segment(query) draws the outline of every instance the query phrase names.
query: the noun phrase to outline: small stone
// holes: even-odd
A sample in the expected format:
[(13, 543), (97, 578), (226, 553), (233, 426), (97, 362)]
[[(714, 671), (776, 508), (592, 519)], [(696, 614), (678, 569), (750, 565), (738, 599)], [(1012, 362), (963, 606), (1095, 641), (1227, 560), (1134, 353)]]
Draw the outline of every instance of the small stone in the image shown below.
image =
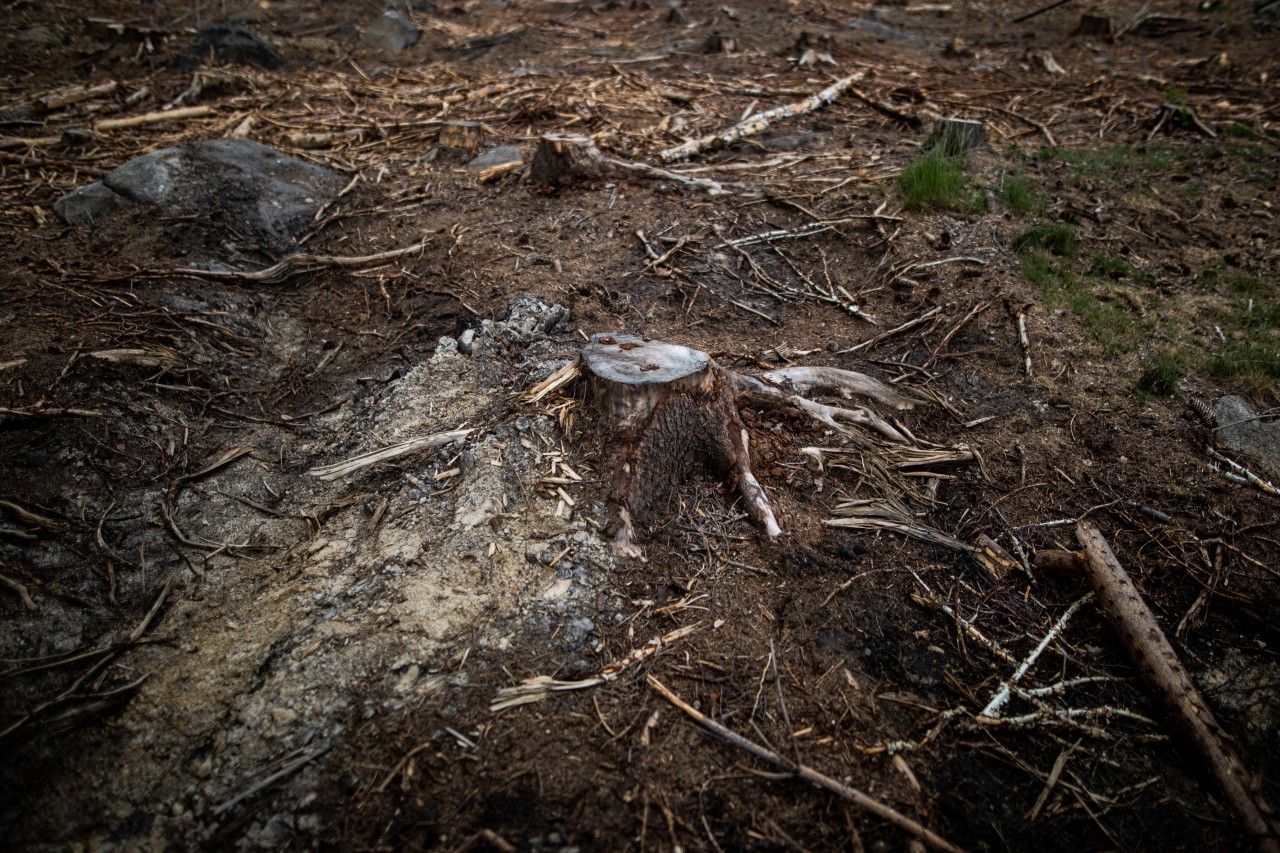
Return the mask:
[(403, 14), (394, 10), (388, 10), (367, 26), (361, 36), (361, 41), (367, 47), (389, 53), (399, 52), (417, 43), (420, 37), (420, 33), (416, 26)]
[(459, 335), (457, 341), (458, 351), (465, 355), (472, 355), (474, 343), (476, 333), (474, 329), (467, 329)]
[(290, 709), (282, 707), (271, 708), (270, 714), (275, 723), (282, 726), (286, 726), (291, 724), (297, 720), (298, 714), (294, 711)]
[(519, 148), (512, 145), (502, 145), (484, 152), (467, 162), (465, 168), (478, 171), (511, 163), (523, 162), (523, 158)]
[(202, 30), (196, 41), (187, 51), (199, 61), (210, 56), (218, 63), (251, 65), (268, 70), (278, 70), (286, 65), (284, 58), (252, 32), (243, 26), (217, 24)]

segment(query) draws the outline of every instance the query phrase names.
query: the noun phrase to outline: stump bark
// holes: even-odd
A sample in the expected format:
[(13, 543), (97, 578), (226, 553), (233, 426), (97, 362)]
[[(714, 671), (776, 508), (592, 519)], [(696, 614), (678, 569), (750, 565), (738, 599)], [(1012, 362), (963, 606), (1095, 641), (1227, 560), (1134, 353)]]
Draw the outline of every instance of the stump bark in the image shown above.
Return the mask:
[(609, 171), (610, 167), (599, 150), (590, 139), (584, 136), (569, 134), (548, 134), (541, 137), (530, 167), (530, 176), (536, 181), (554, 186), (558, 186), (575, 177), (598, 177)]
[(634, 526), (700, 466), (733, 478), (752, 518), (772, 540), (781, 533), (765, 491), (751, 472), (747, 432), (736, 407), (732, 382), (707, 354), (682, 346), (617, 334), (594, 336), (582, 353), (582, 366), (597, 404), (612, 423), (612, 435), (618, 451), (613, 486), (606, 503), (615, 516), (614, 551), (621, 556), (641, 557)]
[(925, 146), (926, 148), (939, 150), (947, 156), (960, 156), (975, 150), (989, 148), (984, 126), (981, 122), (952, 118), (943, 120), (936, 125)]
[(637, 527), (647, 522), (652, 510), (700, 468), (731, 479), (744, 501), (747, 513), (770, 540), (782, 534), (767, 493), (751, 471), (748, 433), (737, 409), (739, 399), (758, 406), (795, 408), (836, 431), (847, 433), (847, 423), (868, 426), (893, 442), (909, 443), (909, 437), (871, 411), (820, 404), (801, 396), (810, 391), (829, 391), (845, 397), (863, 395), (895, 409), (911, 409), (916, 402), (877, 380), (852, 371), (822, 367), (791, 367), (750, 376), (725, 369), (703, 352), (679, 345), (616, 333), (595, 335), (581, 353), (579, 367), (589, 386), (592, 401), (605, 418), (604, 443), (615, 457), (614, 480), (605, 502), (613, 518), (605, 533), (613, 536), (613, 549), (618, 556), (643, 557), (637, 542)]
[(1099, 36), (1110, 38), (1115, 35), (1115, 26), (1113, 18), (1109, 15), (1094, 13), (1084, 13), (1081, 17), (1075, 34), (1085, 36)]
[(468, 121), (449, 121), (441, 125), (437, 142), (440, 147), (445, 148), (462, 149), (472, 153), (479, 150), (482, 140), (482, 127), (479, 123)]

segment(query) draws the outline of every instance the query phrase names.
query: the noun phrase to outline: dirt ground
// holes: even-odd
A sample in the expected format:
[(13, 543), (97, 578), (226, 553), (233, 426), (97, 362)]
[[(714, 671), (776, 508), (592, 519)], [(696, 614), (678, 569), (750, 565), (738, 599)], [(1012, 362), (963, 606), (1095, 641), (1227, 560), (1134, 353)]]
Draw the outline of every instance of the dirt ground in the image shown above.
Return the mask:
[[(968, 850), (1249, 850), (1252, 842), (1165, 718), (1093, 601), (1083, 602), (1029, 670), (998, 720), (980, 712), (1088, 586), (1031, 568), (1037, 551), (1074, 547), (1074, 521), (1096, 523), (1129, 571), (1268, 800), (1280, 804), (1279, 499), (1209, 469), (1214, 401), (1241, 394), (1269, 424), (1277, 403), (1278, 37), (1243, 3), (1107, 3), (1119, 35), (1078, 33), (1083, 3), (1013, 23), (1035, 3), (857, 5), (810, 2), (476, 2), (408, 12), (423, 37), (400, 54), (371, 52), (359, 34), (383, 9), (373, 2), (12, 3), (0, 15), (0, 230), (6, 280), (0, 298), (0, 845), (7, 849), (698, 850), (891, 850), (916, 843), (901, 829), (702, 730), (652, 686), (652, 678), (733, 732), (836, 778)], [(600, 530), (615, 454), (586, 395), (571, 389), (528, 403), (520, 394), (571, 360), (590, 334), (630, 333), (692, 346), (748, 373), (792, 362), (866, 371), (926, 403), (897, 417), (923, 444), (976, 449), (982, 461), (890, 478), (919, 522), (968, 543), (986, 534), (1021, 564), (996, 579), (973, 556), (945, 545), (824, 524), (876, 490), (879, 443), (817, 465), (804, 448), (839, 448), (851, 439), (795, 411), (742, 407), (756, 469), (785, 533), (767, 542), (722, 479), (697, 470), (642, 526), (643, 561), (615, 557)], [(181, 141), (234, 135), (256, 140), (360, 180), (318, 218), (304, 251), (357, 257), (425, 243), (423, 250), (359, 269), (317, 269), (274, 283), (193, 276), (192, 263), (252, 271), (275, 262), (224, 222), (120, 217), (69, 228), (50, 212), (56, 199), (139, 154)], [(661, 150), (807, 96), (858, 71), (862, 79), (828, 106), (664, 168), (725, 184), (724, 194), (630, 173), (542, 186), (521, 169), (482, 175), (435, 141), (444, 119), (481, 122), (484, 148), (515, 144), (529, 160), (542, 133), (584, 133), (613, 158), (661, 165)], [(938, 117), (983, 121), (991, 149), (970, 155), (960, 202), (907, 204), (904, 181)], [(280, 70), (193, 62), (187, 49), (204, 26), (232, 22), (252, 28), (289, 62)], [(310, 470), (414, 437), (471, 427), (463, 438), (326, 481)], [(497, 711), (498, 692), (537, 677), (588, 680), (617, 660), (630, 663), (605, 682)], [(209, 107), (207, 114), (79, 136), (64, 131), (171, 107)], [(34, 94), (115, 80), (114, 90), (43, 114), (25, 107)], [(1273, 459), (1231, 457), (1277, 483)], [(305, 134), (337, 134), (326, 147), (302, 147)], [(712, 33), (736, 49), (709, 52)]]

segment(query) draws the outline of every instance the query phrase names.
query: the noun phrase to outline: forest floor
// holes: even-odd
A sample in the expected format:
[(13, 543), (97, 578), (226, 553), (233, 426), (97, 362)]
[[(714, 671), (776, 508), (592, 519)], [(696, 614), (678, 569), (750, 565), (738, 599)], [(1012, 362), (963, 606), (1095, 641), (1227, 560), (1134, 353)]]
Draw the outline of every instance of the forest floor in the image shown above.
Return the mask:
[[(1075, 547), (1075, 522), (1086, 518), (1106, 535), (1269, 801), (1280, 804), (1279, 499), (1211, 469), (1211, 446), (1275, 483), (1278, 460), (1223, 447), (1222, 397), (1242, 397), (1258, 430), (1273, 428), (1280, 376), (1280, 93), (1276, 35), (1241, 2), (1106, 4), (1117, 35), (1079, 32), (1083, 3), (1013, 23), (1033, 2), (828, 5), (820, 2), (473, 2), (408, 13), (423, 37), (403, 53), (375, 53), (359, 37), (382, 8), (371, 2), (19, 3), (0, 11), (0, 259), (0, 578), (0, 847), (35, 849), (670, 850), (875, 850), (907, 847), (904, 830), (702, 731), (654, 682), (738, 734), (836, 778), (968, 850), (1245, 850), (1251, 842), (1161, 710), (1092, 600), (1081, 604), (997, 710), (990, 700), (1089, 586), (1034, 570), (1036, 552)], [(795, 412), (743, 408), (756, 473), (773, 501), (784, 535), (766, 541), (720, 478), (694, 472), (640, 531), (645, 561), (615, 558), (600, 530), (614, 458), (587, 397), (570, 389), (530, 403), (520, 394), (572, 359), (589, 335), (616, 331), (692, 346), (739, 372), (810, 363), (866, 371), (926, 403), (896, 416), (921, 442), (977, 450), (979, 462), (888, 476), (879, 443), (855, 442)], [(137, 155), (176, 143), (234, 135), (256, 140), (354, 179), (304, 239), (307, 253), (357, 257), (425, 244), (380, 264), (307, 270), (275, 283), (194, 275), (192, 264), (251, 271), (277, 261), (225, 223), (121, 217), (71, 228), (52, 215), (54, 201)], [(480, 122), (483, 146), (517, 145), (527, 163), (543, 133), (588, 134), (607, 155), (722, 183), (726, 193), (630, 173), (542, 186), (525, 169), (465, 170), (468, 154), (435, 146), (442, 121)], [(889, 485), (918, 523), (970, 544), (985, 534), (1013, 559), (995, 571), (956, 547), (828, 524)], [(664, 164), (661, 151), (861, 74), (833, 103), (721, 148)], [(288, 62), (280, 70), (193, 63), (187, 49), (204, 26), (232, 22), (251, 28)], [(326, 481), (307, 472), (403, 440), (468, 427), (463, 439)], [(990, 148), (954, 158), (926, 148), (931, 126), (946, 116), (983, 122)], [(602, 683), (496, 711), (497, 692), (542, 675), (572, 682), (608, 671)], [(93, 97), (40, 113), (29, 99), (67, 86), (110, 84)], [(183, 119), (67, 134), (169, 107), (207, 107)]]

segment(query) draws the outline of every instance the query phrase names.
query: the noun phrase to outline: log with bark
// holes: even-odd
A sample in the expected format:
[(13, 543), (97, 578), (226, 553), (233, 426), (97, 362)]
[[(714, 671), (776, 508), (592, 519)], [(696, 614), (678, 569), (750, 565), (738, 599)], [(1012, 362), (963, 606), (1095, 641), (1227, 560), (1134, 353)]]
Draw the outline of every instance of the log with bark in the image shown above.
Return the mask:
[(1140, 676), (1165, 712), (1169, 725), (1193, 748), (1243, 827), (1264, 853), (1280, 853), (1280, 831), (1273, 811), (1251, 787), (1251, 774), (1229, 743), (1229, 737), (1190, 678), (1150, 608), (1102, 535), (1095, 526), (1080, 522), (1075, 533), (1083, 552), (1043, 552), (1037, 556), (1037, 566), (1045, 570), (1084, 572), (1105, 618), (1119, 637)]
[[(869, 427), (895, 443), (911, 444), (903, 432), (866, 407), (851, 408), (818, 403), (802, 395), (812, 392), (829, 392), (845, 397), (858, 395), (901, 411), (912, 408), (918, 402), (873, 378), (853, 371), (823, 367), (790, 367), (754, 375), (739, 374), (716, 363), (707, 353), (678, 345), (617, 333), (595, 335), (582, 351), (575, 368), (585, 379), (589, 396), (603, 416), (604, 439), (615, 457), (614, 479), (605, 503), (613, 517), (605, 533), (612, 535), (615, 554), (641, 558), (636, 531), (668, 496), (699, 467), (732, 479), (752, 520), (771, 540), (782, 534), (767, 493), (751, 471), (748, 433), (737, 409), (740, 400), (758, 406), (795, 408), (837, 432), (848, 432), (851, 424)], [(573, 371), (558, 373), (557, 386), (564, 387)]]

